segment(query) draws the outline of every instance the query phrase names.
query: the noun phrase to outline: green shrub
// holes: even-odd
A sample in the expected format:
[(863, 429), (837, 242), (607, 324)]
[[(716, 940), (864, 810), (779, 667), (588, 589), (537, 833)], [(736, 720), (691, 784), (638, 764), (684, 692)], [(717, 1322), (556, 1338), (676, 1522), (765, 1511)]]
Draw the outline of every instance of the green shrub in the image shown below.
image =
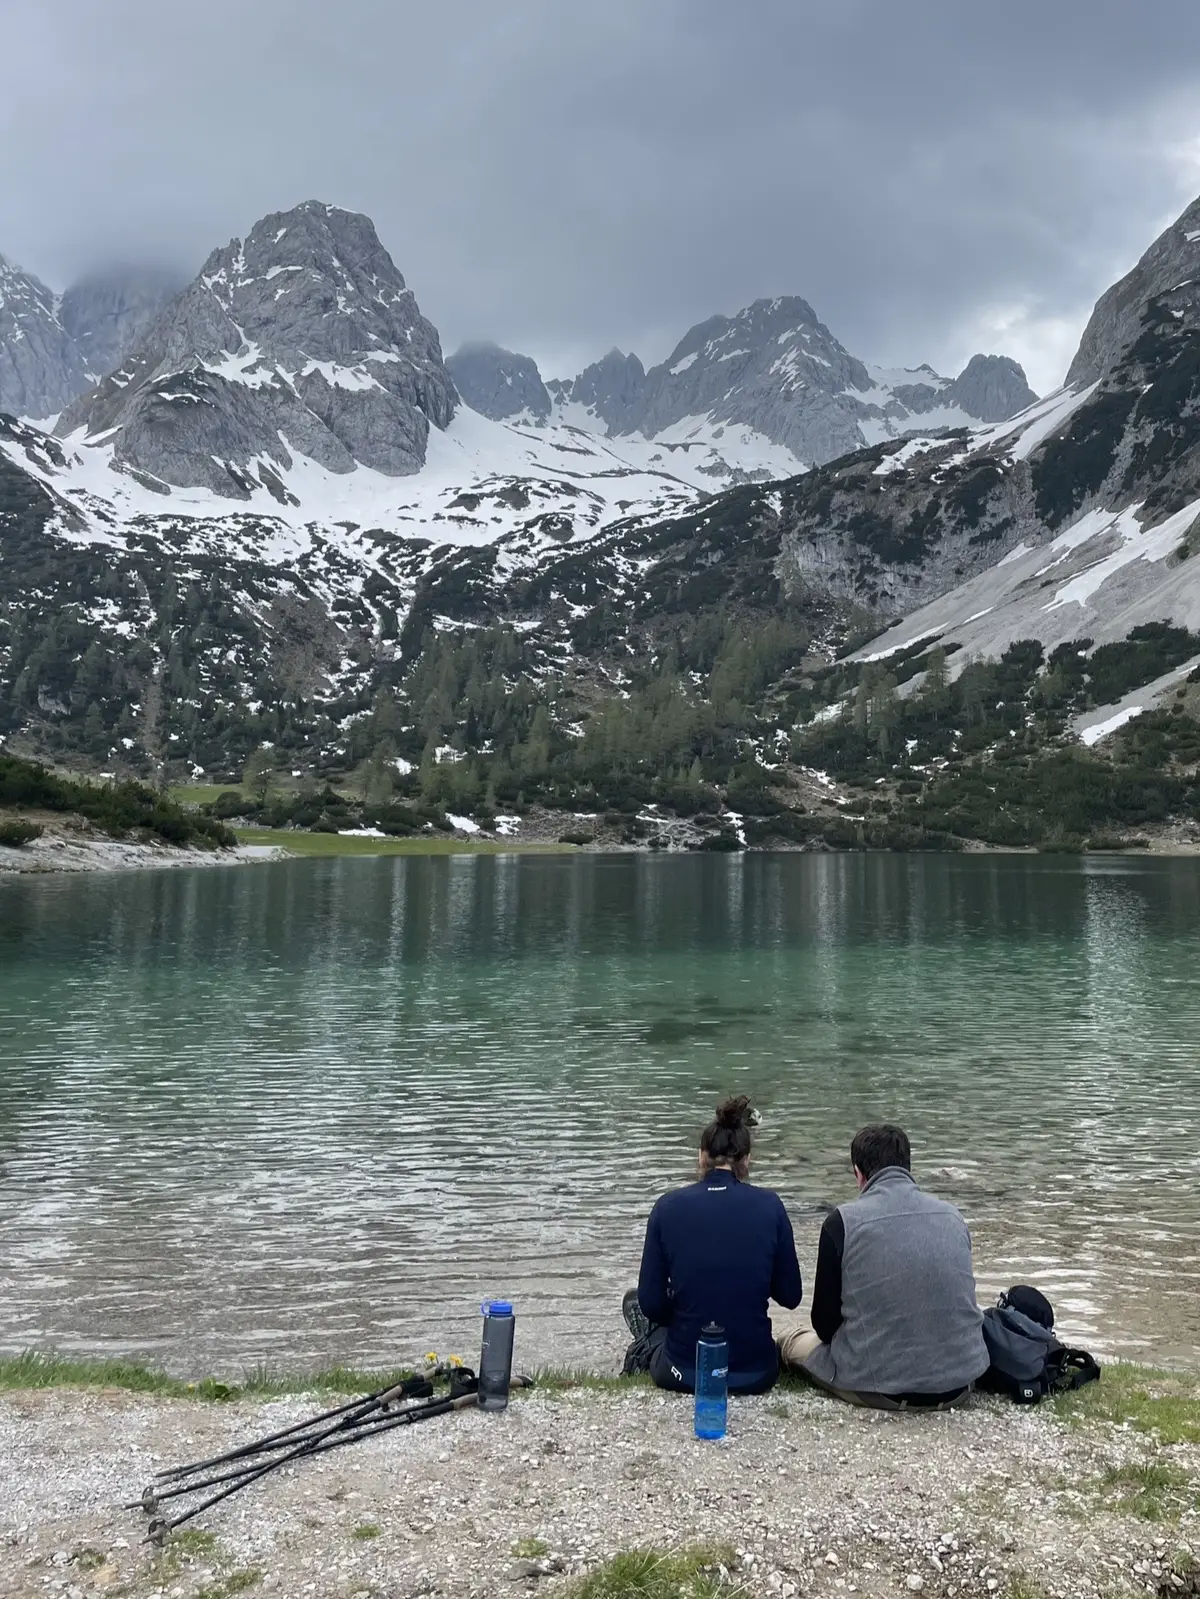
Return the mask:
[(703, 852), (736, 852), (742, 850), (744, 846), (735, 833), (724, 829), (706, 837), (697, 844), (692, 847)]
[(0, 757), (0, 805), (23, 805), (61, 813), (80, 814), (114, 838), (122, 838), (135, 831), (145, 831), (177, 844), (196, 844), (206, 847), (228, 847), (237, 842), (233, 833), (216, 817), (185, 811), (148, 786), (130, 780), (99, 785), (83, 779), (60, 777), (39, 763), (5, 755)]
[(210, 814), (220, 820), (227, 820), (236, 817), (249, 817), (257, 815), (262, 808), (257, 802), (237, 791), (228, 790), (217, 795), (210, 808)]
[(40, 825), (21, 820), (14, 820), (0, 823), (0, 845), (12, 848), (20, 848), (42, 836), (45, 829)]

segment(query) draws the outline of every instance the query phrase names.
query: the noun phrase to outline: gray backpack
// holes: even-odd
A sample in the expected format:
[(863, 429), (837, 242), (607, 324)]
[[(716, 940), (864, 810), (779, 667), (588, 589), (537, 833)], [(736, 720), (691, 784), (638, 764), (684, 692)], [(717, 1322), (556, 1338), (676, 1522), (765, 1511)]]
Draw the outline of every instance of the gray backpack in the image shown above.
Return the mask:
[(1049, 1329), (1005, 1303), (983, 1311), (983, 1335), (990, 1359), (989, 1368), (976, 1386), (982, 1390), (1009, 1395), (1017, 1403), (1036, 1404), (1050, 1393), (1072, 1391), (1100, 1377), (1100, 1366), (1089, 1352), (1064, 1346)]

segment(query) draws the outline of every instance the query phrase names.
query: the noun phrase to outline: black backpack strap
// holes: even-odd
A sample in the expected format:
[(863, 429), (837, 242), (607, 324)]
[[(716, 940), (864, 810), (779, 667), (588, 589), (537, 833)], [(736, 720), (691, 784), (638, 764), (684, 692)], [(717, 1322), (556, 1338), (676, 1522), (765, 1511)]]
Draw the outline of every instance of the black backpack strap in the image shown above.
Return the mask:
[(451, 1370), (449, 1381), (449, 1399), (454, 1400), (478, 1392), (478, 1379), (473, 1369), (464, 1366), (460, 1366)]
[(1062, 1358), (1053, 1387), (1057, 1392), (1071, 1392), (1100, 1379), (1101, 1366), (1087, 1350), (1074, 1348), (1064, 1348)]

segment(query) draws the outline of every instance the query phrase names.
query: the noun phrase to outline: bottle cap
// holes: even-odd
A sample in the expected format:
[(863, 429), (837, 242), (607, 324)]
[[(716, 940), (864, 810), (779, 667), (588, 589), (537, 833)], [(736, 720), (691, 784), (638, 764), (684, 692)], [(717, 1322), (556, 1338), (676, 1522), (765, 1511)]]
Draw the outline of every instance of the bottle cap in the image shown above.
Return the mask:
[(701, 1337), (712, 1339), (723, 1339), (725, 1335), (725, 1329), (721, 1326), (715, 1323), (710, 1323), (702, 1328), (701, 1333)]
[(495, 1300), (484, 1303), (481, 1307), (481, 1311), (484, 1316), (513, 1316), (513, 1307), (511, 1302)]

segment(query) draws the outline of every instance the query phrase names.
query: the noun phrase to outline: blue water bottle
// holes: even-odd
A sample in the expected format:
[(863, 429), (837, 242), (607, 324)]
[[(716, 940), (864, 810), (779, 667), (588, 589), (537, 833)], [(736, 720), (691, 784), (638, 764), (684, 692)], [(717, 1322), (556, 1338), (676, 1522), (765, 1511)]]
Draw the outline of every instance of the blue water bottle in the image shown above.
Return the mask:
[(728, 1348), (723, 1327), (711, 1323), (702, 1329), (696, 1348), (695, 1408), (694, 1422), (696, 1438), (704, 1440), (718, 1440), (725, 1436), (727, 1420), (728, 1368)]
[(478, 1380), (478, 1404), (485, 1411), (499, 1411), (507, 1408), (511, 1381), (515, 1326), (515, 1318), (512, 1304), (507, 1301), (492, 1300), (483, 1304), (483, 1335)]

